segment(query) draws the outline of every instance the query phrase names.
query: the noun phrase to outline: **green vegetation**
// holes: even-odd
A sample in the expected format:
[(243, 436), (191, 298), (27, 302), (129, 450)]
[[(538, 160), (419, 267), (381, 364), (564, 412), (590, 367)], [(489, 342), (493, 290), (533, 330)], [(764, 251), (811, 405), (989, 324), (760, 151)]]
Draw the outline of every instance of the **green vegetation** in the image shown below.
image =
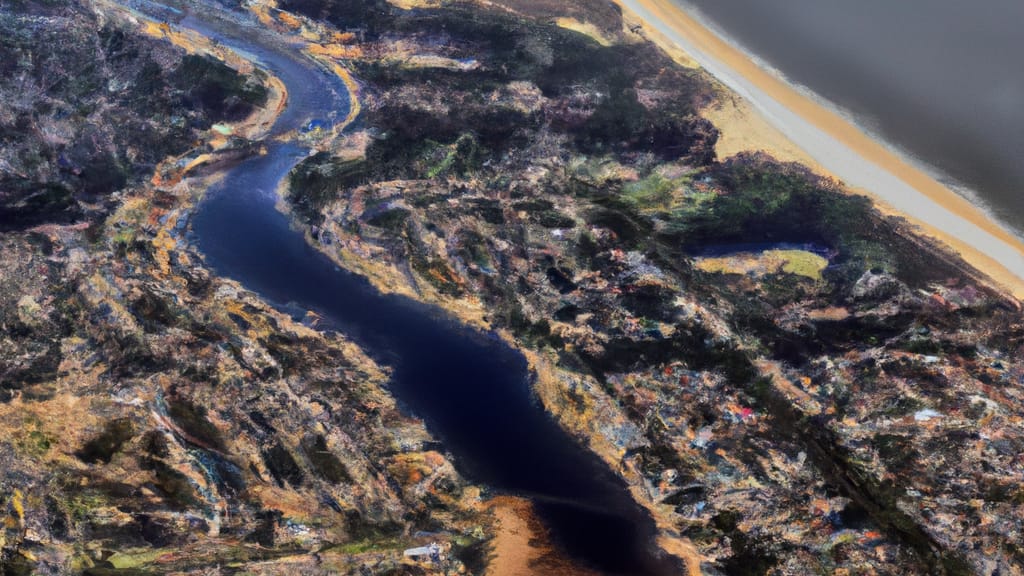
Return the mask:
[[(789, 274), (803, 277), (816, 282), (822, 280), (822, 272), (828, 265), (828, 260), (814, 252), (792, 249), (787, 250), (772, 249), (759, 252), (740, 252), (721, 257), (702, 257), (695, 260), (695, 267), (706, 272), (726, 274), (745, 274), (760, 278), (782, 274)], [(777, 288), (781, 288), (778, 282), (774, 282)], [(769, 283), (778, 279), (769, 278)]]
[[(712, 160), (717, 131), (695, 114), (700, 102), (711, 96), (706, 84), (696, 80), (693, 73), (669, 65), (667, 58), (648, 44), (602, 46), (589, 37), (539, 21), (473, 8), (456, 6), (440, 9), (403, 12), (385, 10), (387, 26), (394, 32), (451, 38), (453, 57), (470, 56), (481, 63), (479, 69), (464, 71), (410, 69), (397, 63), (355, 62), (357, 75), (385, 91), (399, 85), (443, 98), (458, 92), (460, 102), (443, 113), (434, 113), (400, 100), (386, 100), (383, 109), (369, 113), (368, 121), (380, 130), (383, 138), (373, 141), (367, 155), (375, 178), (435, 178), (450, 174), (462, 176), (478, 171), (487, 160), (499, 160), (506, 151), (528, 147), (531, 135), (546, 125), (568, 136), (579, 150), (589, 153), (622, 155), (649, 152), (668, 159), (689, 158), (699, 166)], [(531, 82), (548, 98), (569, 98), (579, 86), (602, 96), (593, 113), (582, 121), (557, 108), (540, 114), (492, 103), (491, 94), (514, 81)], [(294, 0), (282, 4), (314, 17), (325, 15), (332, 19), (339, 8), (335, 2)], [(641, 76), (657, 79), (651, 89), (662, 89), (663, 96), (652, 109), (640, 104), (634, 84)]]
[(464, 176), (479, 168), (482, 159), (483, 153), (476, 139), (472, 134), (464, 133), (458, 137), (452, 145), (442, 145), (428, 139), (425, 156), (425, 160), (428, 164), (437, 157), (439, 152), (442, 158), (431, 165), (426, 171), (426, 177), (433, 179), (449, 172), (460, 176)]
[(315, 20), (325, 20), (343, 30), (351, 27), (357, 22), (372, 38), (389, 24), (392, 18), (392, 7), (384, 0), (281, 0), (278, 5), (282, 9), (305, 15)]
[(394, 550), (401, 549), (407, 545), (407, 541), (397, 538), (388, 538), (379, 540), (364, 539), (347, 543), (328, 549), (329, 550), (336, 550), (347, 555), (356, 555), (371, 552)]
[[(196, 129), (206, 129), (216, 120), (243, 118), (265, 102), (268, 94), (257, 77), (241, 75), (213, 58), (192, 55), (183, 57), (171, 46), (147, 41), (98, 18), (97, 13), (80, 2), (27, 0), (0, 8), (0, 98), (11, 112), (0, 117), (0, 146), (4, 151), (2, 163), (9, 167), (0, 173), (0, 229), (23, 229), (45, 222), (66, 222), (101, 213), (102, 198), (143, 177), (148, 177), (157, 163), (194, 145)], [(61, 6), (60, 27), (44, 24), (53, 20), (55, 5)]]
[(272, 446), (262, 451), (261, 455), (265, 464), (279, 486), (284, 487), (286, 483), (295, 488), (301, 486), (305, 479), (304, 473), (289, 450), (279, 441)]
[(125, 573), (135, 569), (144, 567), (155, 562), (159, 557), (167, 554), (173, 551), (168, 549), (140, 549), (136, 550), (127, 550), (116, 553), (106, 560), (120, 573)]
[(785, 261), (782, 270), (787, 273), (805, 277), (814, 280), (821, 280), (823, 270), (828, 266), (828, 261), (823, 257), (812, 252), (801, 250), (781, 250), (779, 251), (774, 251), (777, 257)]
[(42, 424), (35, 416), (24, 418), (22, 426), (14, 440), (15, 447), (22, 453), (31, 457), (39, 457), (44, 455), (49, 451), (55, 440), (44, 432), (41, 428)]
[(240, 74), (218, 60), (208, 56), (187, 55), (171, 75), (169, 79), (173, 85), (184, 93), (184, 97), (190, 107), (201, 109), (213, 116), (228, 120), (239, 119), (251, 113), (254, 108), (265, 104), (268, 95), (267, 90), (263, 85)]
[(95, 490), (76, 490), (67, 496), (66, 503), (71, 521), (78, 522), (89, 521), (96, 510), (109, 505), (109, 498), (105, 495)]
[[(686, 194), (682, 202), (672, 210), (662, 235), (664, 241), (694, 248), (711, 245), (758, 243), (817, 243), (837, 250), (838, 255), (824, 272), (824, 278), (836, 289), (848, 289), (866, 270), (894, 273), (909, 286), (919, 286), (955, 273), (948, 259), (933, 261), (921, 257), (921, 244), (900, 230), (901, 222), (878, 215), (867, 198), (846, 193), (835, 182), (815, 175), (803, 166), (778, 162), (761, 153), (742, 153), (708, 169), (701, 180), (717, 187), (718, 191), (696, 191)], [(666, 200), (668, 184), (654, 176), (625, 187), (623, 197), (639, 210)], [(819, 262), (799, 258), (786, 269), (793, 273), (816, 277)]]
[(402, 208), (393, 208), (384, 211), (366, 221), (369, 225), (389, 230), (393, 232), (398, 232), (402, 230), (410, 214), (409, 210)]
[(711, 524), (729, 537), (732, 551), (732, 556), (725, 560), (723, 567), (728, 573), (743, 576), (757, 576), (769, 573), (778, 563), (777, 551), (772, 551), (770, 543), (759, 541), (748, 533), (739, 529), (739, 523), (742, 518), (742, 514), (729, 510), (721, 512), (712, 519)]
[(318, 224), (323, 220), (322, 209), (337, 197), (339, 189), (354, 185), (365, 174), (366, 164), (361, 160), (341, 161), (322, 151), (304, 160), (290, 173), (287, 197), (295, 212), (309, 223)]
[(493, 265), (486, 241), (483, 235), (474, 230), (464, 229), (459, 232), (460, 255), (465, 262), (473, 263), (483, 269), (492, 269)]
[(450, 296), (460, 296), (463, 292), (463, 287), (459, 276), (444, 259), (436, 258), (427, 259), (420, 257), (413, 257), (411, 263), (414, 270), (442, 294)]
[(668, 179), (655, 172), (642, 180), (626, 184), (623, 188), (622, 196), (627, 203), (639, 211), (662, 210), (669, 208), (675, 200), (675, 192), (680, 188), (680, 182)]
[(860, 222), (869, 215), (870, 204), (865, 200), (843, 194), (830, 183), (815, 176), (801, 166), (793, 164), (779, 164), (763, 154), (742, 154), (727, 160), (709, 174), (724, 187), (724, 192), (692, 209), (682, 211), (672, 222), (672, 232), (685, 244), (695, 246), (714, 244), (773, 241), (786, 242), (837, 240), (840, 232), (825, 224), (829, 216), (844, 217)]
[(167, 411), (168, 415), (182, 431), (207, 447), (220, 451), (225, 451), (225, 444), (221, 432), (206, 418), (207, 412), (206, 407), (194, 403), (186, 398), (168, 398), (167, 403)]
[(576, 226), (576, 221), (567, 215), (556, 210), (550, 210), (542, 212), (535, 217), (538, 224), (546, 228), (557, 229), (568, 229)]
[(900, 469), (904, 469), (914, 466), (919, 454), (913, 446), (912, 439), (906, 436), (895, 434), (884, 433), (876, 435), (874, 439), (874, 444), (879, 456), (889, 464)]
[(474, 199), (470, 201), (474, 206), (476, 213), (480, 216), (483, 221), (493, 225), (501, 225), (505, 223), (504, 212), (502, 208), (501, 203), (497, 200), (483, 198), (479, 199)]
[(455, 542), (452, 548), (451, 554), (463, 563), (471, 574), (484, 574), (491, 559), (490, 540), (480, 540), (464, 538)]

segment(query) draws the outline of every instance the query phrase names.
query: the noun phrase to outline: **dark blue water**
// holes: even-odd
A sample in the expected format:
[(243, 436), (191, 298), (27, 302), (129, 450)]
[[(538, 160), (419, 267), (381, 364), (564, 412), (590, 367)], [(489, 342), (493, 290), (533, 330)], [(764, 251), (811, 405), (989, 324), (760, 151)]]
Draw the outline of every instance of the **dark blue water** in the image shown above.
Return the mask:
[[(191, 221), (194, 237), (208, 264), (219, 274), (234, 279), (280, 307), (313, 309), (378, 359), (395, 368), (391, 390), (407, 410), (420, 417), (454, 456), (457, 468), (469, 478), (499, 490), (531, 497), (555, 539), (571, 555), (609, 574), (669, 574), (681, 571), (675, 562), (657, 556), (652, 545), (654, 522), (633, 502), (625, 486), (596, 456), (584, 449), (550, 419), (532, 395), (525, 358), (495, 337), (460, 325), (439, 310), (402, 297), (381, 295), (364, 279), (340, 269), (324, 255), (314, 250), (275, 207), (277, 185), (309, 151), (292, 144), (270, 144), (266, 154), (248, 159), (229, 171), (221, 183), (211, 188)], [(290, 90), (289, 107), (273, 128), (277, 134), (301, 127), (312, 118), (344, 117), (348, 107), (340, 82), (316, 69), (294, 51), (251, 29), (234, 29), (205, 15), (186, 18), (182, 23), (255, 56), (283, 80)]]
[(657, 561), (648, 546), (655, 527), (629, 496), (624, 485), (598, 459), (575, 442), (549, 418), (531, 395), (525, 358), (495, 338), (461, 326), (439, 311), (402, 297), (381, 295), (364, 279), (337, 268), (327, 257), (312, 249), (273, 206), (272, 185), (287, 173), (303, 151), (291, 145), (277, 145), (265, 156), (253, 158), (233, 169), (222, 184), (211, 190), (191, 223), (199, 246), (212, 268), (272, 301), (315, 310), (375, 356), (396, 368), (390, 389), (411, 412), (423, 418), (455, 458), (458, 469), (471, 479), (498, 489), (531, 497), (559, 543), (571, 554), (613, 574), (666, 574), (675, 571), (671, 563)]

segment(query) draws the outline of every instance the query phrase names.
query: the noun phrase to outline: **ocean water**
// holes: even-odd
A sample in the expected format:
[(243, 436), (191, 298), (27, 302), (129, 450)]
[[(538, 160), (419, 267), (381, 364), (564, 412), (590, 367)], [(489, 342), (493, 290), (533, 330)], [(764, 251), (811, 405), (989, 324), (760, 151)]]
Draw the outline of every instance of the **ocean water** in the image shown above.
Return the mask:
[(858, 123), (914, 158), (948, 184), (966, 188), (965, 194), (984, 206), (1017, 235), (1024, 237), (1024, 1), (1020, 0), (898, 0), (674, 0), (692, 11), (746, 50), (782, 73), (790, 82), (806, 87), (855, 117)]

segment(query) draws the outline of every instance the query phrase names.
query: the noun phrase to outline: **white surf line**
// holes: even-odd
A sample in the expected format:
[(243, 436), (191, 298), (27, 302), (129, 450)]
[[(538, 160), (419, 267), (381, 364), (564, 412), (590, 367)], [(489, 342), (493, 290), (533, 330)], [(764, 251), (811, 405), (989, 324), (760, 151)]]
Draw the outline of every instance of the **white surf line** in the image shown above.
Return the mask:
[(681, 48), (695, 61), (730, 89), (748, 101), (775, 127), (823, 167), (839, 178), (848, 186), (867, 190), (896, 210), (919, 220), (957, 238), (974, 249), (996, 260), (1017, 278), (1024, 280), (1024, 255), (1017, 249), (978, 226), (964, 219), (878, 165), (864, 158), (854, 150), (820, 129), (794, 111), (788, 108), (740, 74), (691, 42), (684, 36), (646, 10), (642, 3), (635, 0), (620, 0), (623, 5)]

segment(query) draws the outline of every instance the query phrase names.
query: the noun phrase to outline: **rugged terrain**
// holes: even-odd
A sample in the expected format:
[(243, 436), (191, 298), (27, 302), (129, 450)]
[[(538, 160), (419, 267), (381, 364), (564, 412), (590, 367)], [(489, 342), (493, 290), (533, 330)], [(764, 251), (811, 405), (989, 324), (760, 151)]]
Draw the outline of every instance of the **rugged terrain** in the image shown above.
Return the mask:
[[(271, 80), (251, 67), (244, 75), (201, 50), (192, 54), (143, 34), (139, 24), (101, 4), (21, 1), (0, 9), (4, 96), (2, 190), (4, 232), (0, 237), (0, 492), (0, 570), (3, 574), (229, 572), (269, 573), (330, 572), (422, 573), (416, 562), (402, 558), (402, 548), (438, 541), (445, 550), (444, 568), (455, 571), (481, 564), (486, 554), (480, 543), (492, 530), (493, 516), (480, 505), (479, 490), (463, 482), (420, 422), (400, 414), (385, 388), (389, 374), (340, 335), (315, 329), (318, 319), (303, 310), (279, 312), (237, 285), (211, 275), (185, 236), (191, 209), (220, 166), (256, 149), (247, 139), (222, 135), (252, 132), (280, 100)], [(182, 167), (198, 167), (182, 179)]]
[[(363, 128), (334, 150), (309, 158), (292, 176), (288, 202), (314, 242), (339, 262), (372, 278), (378, 286), (441, 304), (470, 322), (502, 331), (532, 357), (537, 391), (545, 406), (634, 485), (634, 494), (660, 521), (666, 541), (688, 538), (705, 558), (705, 569), (734, 573), (1020, 573), (1021, 567), (1021, 349), (1021, 307), (955, 256), (920, 238), (906, 222), (878, 213), (867, 199), (847, 194), (839, 184), (755, 152), (716, 158), (716, 131), (700, 114), (721, 92), (702, 72), (681, 67), (626, 28), (614, 8), (598, 3), (566, 7), (509, 0), (482, 7), (460, 4), (400, 10), (376, 4), (362, 40), (352, 39), (345, 61), (365, 84)], [(347, 30), (352, 17), (330, 2), (288, 0), (279, 6)]]
[[(473, 325), (496, 330), (530, 357), (538, 398), (557, 420), (619, 472), (659, 523), (663, 548), (684, 555), (695, 549), (704, 572), (735, 574), (1018, 574), (1022, 572), (1024, 327), (1019, 303), (999, 293), (965, 264), (827, 179), (755, 152), (717, 158), (717, 129), (701, 115), (723, 92), (699, 70), (682, 67), (627, 27), (614, 5), (593, 1), (498, 0), (485, 3), (284, 0), (253, 5), (268, 26), (321, 41), (321, 55), (352, 71), (361, 83), (362, 115), (341, 139), (303, 135), (322, 149), (293, 172), (285, 204), (321, 250), (382, 288), (438, 304)], [(179, 180), (177, 168), (206, 153), (227, 162), (259, 147), (211, 129), (273, 108), (272, 80), (253, 70), (242, 74), (203, 54), (187, 54), (88, 4), (24, 0), (0, 7), (4, 108), (0, 122), (0, 259), (0, 500), (4, 514), (0, 562), (6, 573), (188, 571), (423, 573), (429, 568), (401, 559), (401, 548), (441, 539), (450, 570), (482, 571), (496, 520), (418, 421), (401, 414), (386, 389), (387, 373), (341, 335), (321, 331), (307, 311), (282, 312), (208, 271), (185, 236), (191, 207), (217, 173), (215, 161)]]

